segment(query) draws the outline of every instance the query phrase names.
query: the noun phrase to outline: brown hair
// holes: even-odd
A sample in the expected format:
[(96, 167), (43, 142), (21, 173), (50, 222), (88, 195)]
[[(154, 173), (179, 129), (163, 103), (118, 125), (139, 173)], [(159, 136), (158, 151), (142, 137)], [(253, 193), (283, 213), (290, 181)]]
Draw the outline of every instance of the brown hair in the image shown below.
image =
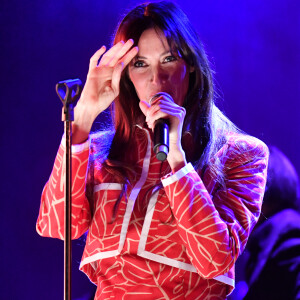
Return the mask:
[[(214, 91), (212, 71), (201, 41), (184, 12), (172, 2), (163, 1), (139, 5), (129, 12), (119, 24), (115, 34), (114, 44), (122, 40), (126, 41), (132, 38), (137, 46), (141, 35), (146, 29), (153, 28), (164, 33), (171, 48), (175, 47), (187, 64), (193, 67), (194, 71), (190, 73), (189, 88), (183, 106), (186, 110), (186, 115), (183, 127), (183, 136), (188, 133), (192, 136), (194, 151), (190, 155), (187, 151), (187, 160), (193, 163), (196, 169), (204, 169), (209, 160), (226, 140), (225, 132), (237, 130), (235, 126), (222, 114), (214, 104)], [(139, 100), (134, 87), (128, 75), (127, 68), (122, 73), (120, 84), (120, 92), (112, 107), (112, 115), (115, 132), (107, 159), (104, 164), (105, 168), (110, 172), (127, 182), (130, 177), (130, 165), (135, 162), (124, 161), (124, 153), (135, 142), (132, 138), (135, 124), (143, 124), (145, 119), (139, 107)], [(216, 162), (212, 170), (223, 181), (223, 173), (222, 166)]]

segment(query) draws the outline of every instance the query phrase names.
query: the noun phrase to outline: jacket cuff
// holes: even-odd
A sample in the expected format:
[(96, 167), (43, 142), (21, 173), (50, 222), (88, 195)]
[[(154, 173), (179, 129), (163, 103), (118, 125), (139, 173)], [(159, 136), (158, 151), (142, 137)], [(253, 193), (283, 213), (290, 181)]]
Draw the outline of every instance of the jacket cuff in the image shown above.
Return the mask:
[[(88, 149), (89, 149), (90, 145), (90, 136), (86, 141), (80, 144), (73, 144), (71, 147), (72, 154), (79, 153), (84, 151)], [(65, 134), (64, 134), (61, 141), (61, 146), (64, 151), (65, 149), (65, 145), (66, 141)]]
[(188, 164), (179, 170), (175, 173), (170, 173), (164, 176), (161, 180), (164, 187), (165, 187), (179, 180), (186, 175), (191, 172), (194, 171), (194, 168), (191, 163), (188, 163)]

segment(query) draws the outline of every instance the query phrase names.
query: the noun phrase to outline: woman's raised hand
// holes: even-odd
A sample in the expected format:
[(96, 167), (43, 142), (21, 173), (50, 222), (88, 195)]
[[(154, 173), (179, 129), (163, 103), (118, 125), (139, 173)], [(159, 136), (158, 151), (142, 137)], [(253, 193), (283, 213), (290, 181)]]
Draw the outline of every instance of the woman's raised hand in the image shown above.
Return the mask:
[(121, 41), (113, 46), (112, 48), (105, 52), (106, 48), (103, 46), (91, 57), (90, 62), (89, 71), (87, 77), (86, 83), (84, 87), (80, 101), (87, 105), (91, 106), (91, 113), (98, 115), (101, 112), (106, 109), (119, 94), (119, 84), (121, 73), (124, 68), (133, 58), (138, 53), (137, 47), (132, 48), (133, 40), (131, 39), (125, 43)]
[(80, 143), (87, 139), (89, 133), (92, 125), (97, 116), (109, 106), (119, 94), (119, 84), (122, 72), (129, 62), (135, 57), (138, 52), (138, 47), (132, 47), (134, 42), (131, 38), (126, 43), (120, 41), (107, 51), (106, 50), (105, 46), (103, 46), (91, 57), (87, 79), (80, 98), (75, 109), (75, 118), (73, 126), (73, 143)]

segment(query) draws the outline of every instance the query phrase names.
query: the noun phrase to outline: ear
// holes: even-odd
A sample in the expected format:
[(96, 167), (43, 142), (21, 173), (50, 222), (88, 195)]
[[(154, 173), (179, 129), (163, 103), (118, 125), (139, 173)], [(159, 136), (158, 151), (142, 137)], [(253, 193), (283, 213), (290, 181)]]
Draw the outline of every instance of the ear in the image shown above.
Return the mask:
[(193, 73), (195, 71), (195, 67), (193, 66), (189, 66), (189, 73)]

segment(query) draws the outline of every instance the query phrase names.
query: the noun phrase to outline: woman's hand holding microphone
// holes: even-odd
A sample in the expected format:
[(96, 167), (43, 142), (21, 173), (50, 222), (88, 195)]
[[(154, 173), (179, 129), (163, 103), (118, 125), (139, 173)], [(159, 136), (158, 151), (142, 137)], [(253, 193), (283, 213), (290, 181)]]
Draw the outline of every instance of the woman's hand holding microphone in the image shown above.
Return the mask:
[(146, 121), (150, 129), (154, 130), (155, 122), (160, 119), (165, 119), (168, 121), (169, 129), (169, 152), (167, 156), (167, 159), (171, 167), (173, 172), (175, 172), (187, 164), (185, 156), (185, 153), (182, 148), (181, 141), (183, 124), (186, 112), (183, 107), (175, 103), (173, 99), (169, 94), (163, 92), (158, 94), (151, 98), (154, 99), (148, 103), (144, 101), (140, 101), (140, 107), (142, 111), (146, 117)]

